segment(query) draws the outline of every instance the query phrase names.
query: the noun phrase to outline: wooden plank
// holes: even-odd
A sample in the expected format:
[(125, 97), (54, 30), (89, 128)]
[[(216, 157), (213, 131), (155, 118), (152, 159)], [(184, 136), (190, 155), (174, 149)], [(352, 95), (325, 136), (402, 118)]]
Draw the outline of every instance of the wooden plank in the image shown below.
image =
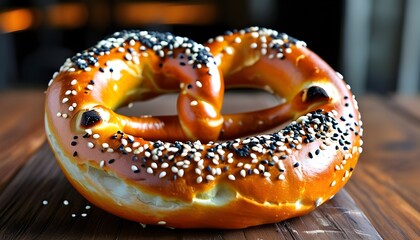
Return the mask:
[(420, 95), (408, 96), (410, 95), (393, 95), (391, 99), (396, 106), (398, 108), (405, 113), (406, 113), (408, 118), (412, 118), (412, 119), (419, 128), (420, 126)]
[(419, 186), (420, 164), (420, 127), (406, 114), (401, 113), (401, 108), (388, 98), (375, 96), (367, 96), (360, 99), (360, 104), (365, 131), (363, 151), (357, 167), (353, 176), (346, 188), (361, 209), (368, 214), (369, 219), (378, 231), (389, 239), (420, 239), (420, 190)]
[[(53, 239), (130, 239), (140, 236), (144, 239), (280, 239), (382, 239), (345, 190), (340, 191), (335, 197), (310, 214), (275, 224), (271, 224), (239, 230), (177, 229), (171, 229), (154, 226), (143, 228), (137, 223), (127, 221), (111, 215), (93, 206), (89, 209), (85, 209), (90, 204), (72, 188), (60, 170), (48, 145), (44, 144), (7, 186), (0, 196), (0, 239), (24, 239), (28, 238)], [(48, 201), (48, 205), (43, 205), (44, 200)], [(63, 204), (65, 200), (69, 201), (68, 205)], [(71, 214), (76, 214), (74, 218)]]
[(0, 93), (0, 110), (1, 108), (0, 119), (1, 124), (0, 131), (0, 146), (2, 146), (0, 153), (0, 193), (6, 184), (14, 175), (26, 161), (41, 145), (45, 140), (45, 135), (43, 125), (43, 119), (44, 98), (41, 91), (10, 91)]

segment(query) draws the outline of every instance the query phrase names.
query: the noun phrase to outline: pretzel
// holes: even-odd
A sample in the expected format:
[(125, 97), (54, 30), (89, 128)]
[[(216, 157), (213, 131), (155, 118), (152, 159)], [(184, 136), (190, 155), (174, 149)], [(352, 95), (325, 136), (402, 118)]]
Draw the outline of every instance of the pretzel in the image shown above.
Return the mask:
[[(185, 68), (184, 72), (171, 69), (181, 77), (208, 68), (212, 76), (217, 76), (221, 80), (214, 96), (221, 96), (224, 88), (243, 87), (261, 88), (281, 96), (284, 102), (272, 108), (256, 111), (260, 116), (248, 116), (242, 113), (221, 116), (219, 112), (220, 106), (216, 104), (206, 117), (196, 114), (198, 128), (206, 132), (202, 137), (199, 130), (186, 127), (182, 115), (194, 110), (194, 106), (209, 105), (203, 102), (202, 98), (192, 94), (186, 95), (184, 108), (177, 108), (181, 118), (177, 134), (200, 140), (190, 141), (173, 141), (149, 140), (140, 132), (129, 134), (138, 128), (123, 122), (135, 123), (140, 120), (120, 116), (110, 110), (134, 100), (149, 98), (161, 93), (158, 86), (168, 86), (156, 82), (169, 80), (176, 81), (172, 74), (140, 74), (151, 78), (139, 85), (127, 64), (134, 59), (129, 57), (124, 60), (124, 53), (112, 55), (133, 42), (134, 50), (131, 55), (145, 45), (146, 40), (162, 35), (167, 40), (170, 35), (135, 31), (118, 33), (66, 62), (49, 87), (46, 102), (46, 130), (49, 141), (64, 173), (76, 189), (92, 203), (118, 216), (145, 224), (153, 224), (179, 228), (241, 228), (280, 221), (308, 213), (335, 195), (344, 185), (352, 174), (362, 149), (362, 124), (356, 100), (340, 75), (333, 70), (319, 57), (308, 49), (303, 42), (269, 29), (253, 27), (219, 36), (208, 42), (207, 46), (212, 54), (206, 54), (204, 46), (191, 44), (204, 51), (201, 55), (192, 55), (192, 68)], [(289, 121), (283, 129), (272, 133), (218, 142), (208, 140), (207, 134), (212, 134), (212, 140), (235, 135), (241, 121), (250, 125), (242, 125), (241, 129), (246, 133), (252, 132)], [(140, 63), (159, 57), (164, 66), (170, 62), (177, 66), (180, 58), (166, 55), (160, 56), (158, 47), (146, 46), (147, 55), (139, 58)], [(123, 77), (118, 80), (104, 79), (101, 67), (106, 72), (111, 68)], [(193, 77), (180, 90), (188, 92), (188, 84), (198, 87)], [(109, 88), (111, 81), (119, 81), (117, 92)], [(115, 58), (112, 66), (106, 64), (105, 58)], [(161, 92), (178, 89), (175, 83)], [(221, 99), (214, 97), (203, 101), (213, 103)], [(92, 85), (87, 79), (93, 76), (98, 80)], [(95, 97), (103, 102), (89, 104)], [(201, 59), (202, 54), (209, 61), (197, 63)], [(179, 51), (188, 52), (188, 44)], [(205, 119), (210, 119), (210, 124), (205, 125)], [(89, 57), (96, 60), (89, 63)]]

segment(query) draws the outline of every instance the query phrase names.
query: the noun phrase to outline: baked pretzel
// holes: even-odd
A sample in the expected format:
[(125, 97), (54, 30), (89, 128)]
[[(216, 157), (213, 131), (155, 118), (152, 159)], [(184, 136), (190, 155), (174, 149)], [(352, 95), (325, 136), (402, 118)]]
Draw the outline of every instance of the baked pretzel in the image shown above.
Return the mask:
[[(145, 224), (154, 224), (180, 228), (240, 228), (279, 221), (308, 213), (335, 195), (344, 185), (352, 174), (362, 149), (362, 124), (356, 101), (348, 87), (337, 73), (315, 54), (305, 47), (304, 43), (272, 30), (254, 27), (218, 36), (207, 45), (213, 55), (205, 53), (193, 55), (185, 72), (172, 71), (178, 75), (134, 72), (148, 79), (141, 84), (128, 67), (134, 56), (145, 48), (148, 55), (139, 54), (141, 63), (159, 58), (165, 66), (167, 60), (174, 65), (179, 64), (181, 55), (191, 51), (195, 53), (194, 48), (206, 49), (194, 44), (190, 50), (188, 44), (178, 52), (178, 48), (169, 50), (162, 45), (161, 37), (167, 40), (173, 35), (133, 31), (118, 33), (66, 62), (49, 87), (46, 102), (46, 130), (48, 138), (63, 171), (75, 188), (92, 203), (118, 216)], [(205, 117), (193, 116), (199, 119), (197, 125), (209, 134), (219, 134), (224, 127), (223, 135), (235, 135), (234, 125), (244, 120), (260, 125), (254, 121), (267, 121), (264, 127), (290, 121), (282, 130), (273, 133), (219, 142), (207, 141), (205, 135), (202, 141), (150, 141), (139, 132), (135, 135), (127, 134), (134, 129), (127, 128), (125, 121), (137, 121), (116, 115), (110, 110), (134, 100), (155, 96), (162, 85), (154, 82), (170, 80), (177, 83), (165, 89), (175, 89), (178, 84), (176, 77), (191, 74), (204, 67), (211, 69), (212, 76), (224, 77), (226, 87), (253, 87), (262, 88), (281, 96), (286, 100), (278, 106), (255, 112), (260, 114), (271, 113), (257, 117), (248, 117), (244, 114), (230, 115), (210, 114)], [(201, 98), (188, 94), (186, 108), (178, 109), (180, 114), (192, 111), (188, 106), (197, 106)], [(119, 49), (132, 45), (131, 58), (118, 53)], [(122, 76), (117, 81), (109, 78), (110, 68)], [(200, 135), (200, 131), (188, 130), (183, 134), (182, 126), (179, 135), (192, 133), (192, 139)], [(213, 96), (218, 97), (223, 90), (223, 80)], [(114, 81), (119, 82), (117, 92), (111, 87)], [(211, 116), (209, 125), (199, 122)], [(155, 45), (146, 43), (156, 37)], [(221, 74), (214, 68), (216, 64), (220, 67)], [(94, 99), (102, 102), (89, 104)], [(112, 65), (105, 60), (113, 58)], [(96, 78), (94, 84), (87, 79)], [(154, 70), (160, 67), (147, 65)], [(169, 56), (166, 51), (177, 53)], [(202, 54), (208, 61), (201, 59)], [(260, 128), (252, 126), (254, 131)]]

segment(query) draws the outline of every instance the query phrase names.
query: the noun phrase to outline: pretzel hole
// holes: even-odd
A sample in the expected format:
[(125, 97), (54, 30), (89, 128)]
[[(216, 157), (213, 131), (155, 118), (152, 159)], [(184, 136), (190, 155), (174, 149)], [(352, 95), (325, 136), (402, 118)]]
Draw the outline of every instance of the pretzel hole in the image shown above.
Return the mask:
[[(230, 89), (225, 91), (224, 101), (223, 103), (222, 114), (228, 114), (255, 111), (276, 106), (284, 101), (282, 98), (262, 90), (256, 89)], [(144, 101), (133, 102), (127, 106), (122, 107), (116, 110), (117, 113), (128, 116), (145, 116), (149, 115), (154, 116), (173, 115), (177, 115), (177, 107), (176, 107), (178, 95), (177, 93), (169, 93), (171, 94), (162, 95), (152, 99)]]

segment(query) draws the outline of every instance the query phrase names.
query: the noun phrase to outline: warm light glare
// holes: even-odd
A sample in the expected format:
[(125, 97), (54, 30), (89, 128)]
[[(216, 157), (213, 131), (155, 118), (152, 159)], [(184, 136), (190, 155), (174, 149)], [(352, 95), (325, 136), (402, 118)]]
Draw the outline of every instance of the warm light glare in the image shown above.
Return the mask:
[(118, 6), (116, 14), (117, 14), (117, 21), (122, 24), (126, 25), (145, 24), (207, 24), (214, 21), (216, 12), (214, 6), (209, 4), (182, 4), (160, 3), (123, 3)]
[(0, 31), (5, 33), (18, 31), (27, 29), (32, 26), (33, 22), (34, 21), (32, 12), (28, 9), (17, 9), (15, 10), (6, 11), (1, 13), (0, 14)]
[(55, 27), (70, 28), (74, 28), (82, 26), (86, 23), (88, 16), (88, 12), (86, 6), (82, 4), (74, 3), (70, 3), (68, 4), (62, 4), (54, 5), (50, 6), (47, 10), (47, 18), (50, 25)]

